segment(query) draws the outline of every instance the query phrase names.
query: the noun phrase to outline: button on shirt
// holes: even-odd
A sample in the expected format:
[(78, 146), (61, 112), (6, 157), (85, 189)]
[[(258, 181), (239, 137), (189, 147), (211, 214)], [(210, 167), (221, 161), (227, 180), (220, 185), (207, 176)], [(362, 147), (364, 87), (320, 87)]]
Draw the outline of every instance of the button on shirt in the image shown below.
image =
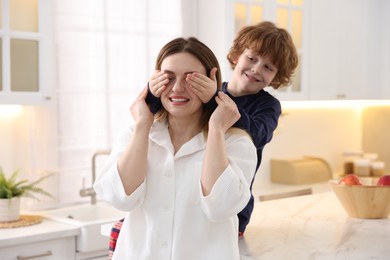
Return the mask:
[(130, 195), (126, 196), (117, 168), (117, 163), (121, 153), (129, 142), (132, 132), (132, 127), (123, 133), (108, 158), (106, 164), (96, 180), (94, 187), (99, 197), (121, 210), (128, 212), (120, 232), (113, 258), (115, 260), (141, 260), (145, 259), (156, 260), (200, 260), (239, 260), (238, 239), (238, 223), (237, 214), (245, 207), (250, 197), (250, 185), (256, 166), (256, 150), (250, 138), (246, 135), (229, 132), (225, 135), (229, 165), (218, 179), (208, 196), (203, 196), (200, 182), (201, 170), (206, 146), (204, 134), (200, 133), (182, 146), (175, 155), (168, 131), (167, 124), (160, 122), (154, 122), (149, 135), (148, 171), (145, 181)]

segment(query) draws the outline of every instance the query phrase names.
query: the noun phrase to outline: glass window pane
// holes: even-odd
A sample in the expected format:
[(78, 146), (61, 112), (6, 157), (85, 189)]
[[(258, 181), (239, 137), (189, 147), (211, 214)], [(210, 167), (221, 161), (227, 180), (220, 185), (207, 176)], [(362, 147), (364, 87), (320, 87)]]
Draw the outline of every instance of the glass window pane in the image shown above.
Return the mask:
[(252, 6), (251, 9), (251, 24), (256, 24), (263, 20), (263, 7), (261, 6)]
[(277, 0), (277, 4), (288, 4), (289, 2), (289, 0)]
[(2, 71), (3, 73), (2, 62), (2, 38), (0, 38), (0, 91), (3, 91), (3, 76)]
[(10, 26), (11, 30), (19, 31), (36, 32), (38, 31), (38, 0), (13, 0), (9, 2), (10, 14)]
[(242, 27), (246, 25), (246, 23), (247, 9), (245, 4), (243, 4), (237, 3), (239, 4), (235, 4), (235, 32), (237, 33)]
[(302, 47), (302, 11), (300, 10), (293, 10), (292, 13), (292, 23), (291, 32), (294, 43), (298, 49)]
[(293, 6), (303, 6), (303, 0), (292, 0), (291, 2)]
[(285, 29), (288, 29), (288, 10), (284, 8), (278, 8), (277, 11), (277, 24), (280, 28), (281, 27)]
[(10, 48), (11, 46), (10, 60), (11, 58), (11, 91), (39, 91), (39, 76), (38, 45), (38, 41), (30, 40), (11, 39)]

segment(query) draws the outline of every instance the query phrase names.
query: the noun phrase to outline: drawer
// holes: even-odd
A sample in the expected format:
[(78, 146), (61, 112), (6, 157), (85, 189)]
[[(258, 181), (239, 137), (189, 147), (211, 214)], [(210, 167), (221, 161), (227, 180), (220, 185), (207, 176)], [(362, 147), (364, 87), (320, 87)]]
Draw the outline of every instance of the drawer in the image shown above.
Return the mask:
[(28, 241), (24, 244), (13, 246), (0, 248), (0, 254), (2, 260), (63, 260), (70, 260), (75, 259), (76, 252), (75, 243), (75, 237), (68, 237), (59, 239), (49, 240), (32, 243), (28, 243)]

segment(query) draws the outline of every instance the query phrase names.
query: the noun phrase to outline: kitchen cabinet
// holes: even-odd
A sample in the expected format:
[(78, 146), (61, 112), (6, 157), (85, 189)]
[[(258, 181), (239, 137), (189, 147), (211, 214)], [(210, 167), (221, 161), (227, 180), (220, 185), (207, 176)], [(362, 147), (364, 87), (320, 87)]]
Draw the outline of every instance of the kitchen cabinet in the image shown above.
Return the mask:
[(16, 0), (4, 0), (0, 2), (1, 15), (0, 16), (0, 104), (18, 104), (27, 105), (44, 103), (52, 99), (51, 92), (54, 80), (53, 43), (53, 26), (52, 9), (53, 1), (49, 0), (34, 0), (30, 1)]
[(368, 0), (348, 1), (343, 1), (331, 0), (329, 1), (314, 1), (310, 3), (308, 8), (310, 23), (309, 35), (310, 41), (308, 75), (309, 73), (309, 99), (317, 100), (340, 99), (376, 99), (380, 98), (379, 94), (378, 69), (381, 48), (380, 41), (379, 29), (382, 25), (378, 15), (381, 7), (381, 2), (373, 2)]
[(381, 36), (380, 40), (381, 46), (381, 50), (383, 50), (380, 54), (381, 60), (378, 66), (378, 69), (380, 73), (380, 97), (384, 99), (390, 99), (390, 75), (389, 71), (390, 65), (390, 11), (390, 1), (385, 1), (382, 9), (380, 15), (382, 18), (382, 25), (385, 28), (381, 32)]
[[(25, 257), (25, 259), (40, 259), (67, 260), (76, 259), (76, 238), (80, 233), (79, 227), (68, 225), (47, 219), (43, 219), (41, 223), (24, 227), (8, 228), (0, 229), (0, 260), (12, 260), (19, 259), (16, 257)], [(26, 258), (29, 257), (38, 256), (42, 254), (42, 257), (32, 258)], [(26, 214), (23, 211), (22, 214)]]
[[(300, 87), (294, 91), (290, 87), (285, 90), (266, 89), (281, 100), (323, 100), (384, 99), (390, 99), (390, 76), (388, 72), (390, 68), (390, 2), (385, 0), (372, 1), (368, 0), (318, 0), (310, 1), (303, 1), (302, 42), (300, 53), (301, 68), (296, 72), (300, 75)], [(223, 79), (228, 80), (231, 74), (231, 69), (227, 66), (226, 55), (234, 38), (236, 27), (235, 23), (240, 23), (240, 17), (236, 17), (233, 3), (239, 3), (243, 1), (219, 1), (218, 5), (225, 5), (225, 8), (217, 8), (217, 13), (227, 19), (215, 19), (213, 15), (207, 16), (203, 15), (208, 6), (204, 0), (198, 1), (197, 29), (197, 35), (215, 51), (221, 64)], [(263, 5), (263, 10), (262, 20), (269, 20), (277, 23), (275, 7), (277, 0), (261, 1), (247, 1), (245, 5)], [(251, 23), (251, 19), (247, 19), (247, 24)]]
[(1, 255), (1, 259), (5, 260), (18, 259), (41, 259), (66, 260), (75, 259), (75, 237), (66, 237), (68, 238), (55, 239), (43, 241), (32, 243), (28, 243), (6, 247), (0, 249)]
[(76, 252), (76, 256), (75, 259), (78, 260), (107, 260), (108, 258), (108, 242), (107, 245), (107, 249), (103, 250), (99, 250), (91, 252), (86, 253)]
[(388, 1), (371, 1), (367, 0), (345, 1), (330, 0), (324, 1), (305, 1), (304, 32), (304, 44), (302, 59), (300, 60), (302, 68), (302, 89), (295, 93), (291, 91), (274, 91), (274, 95), (281, 100), (346, 100), (369, 99), (390, 99), (390, 93), (387, 89), (389, 82), (387, 72), (390, 66), (389, 43), (389, 34), (383, 33), (389, 31), (389, 18), (390, 14)]

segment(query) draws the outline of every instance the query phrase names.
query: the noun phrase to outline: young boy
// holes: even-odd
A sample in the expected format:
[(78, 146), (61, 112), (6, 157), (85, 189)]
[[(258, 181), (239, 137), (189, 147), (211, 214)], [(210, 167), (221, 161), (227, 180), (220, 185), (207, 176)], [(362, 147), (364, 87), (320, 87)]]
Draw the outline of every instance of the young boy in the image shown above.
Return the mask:
[[(244, 27), (239, 31), (227, 56), (229, 62), (234, 72), (229, 82), (223, 82), (222, 91), (228, 95), (236, 104), (241, 116), (234, 126), (242, 128), (250, 134), (257, 149), (257, 158), (256, 173), (261, 163), (263, 149), (271, 140), (281, 114), (281, 105), (277, 99), (263, 89), (268, 85), (276, 89), (282, 86), (288, 86), (291, 82), (291, 77), (298, 64), (298, 55), (290, 35), (286, 30), (276, 27), (273, 23), (265, 21), (258, 24)], [(187, 76), (188, 87), (193, 90), (207, 106), (217, 107), (213, 97), (217, 90), (215, 76), (216, 68), (209, 71), (210, 78), (193, 72)], [(149, 93), (147, 100), (153, 113), (158, 111), (161, 106), (159, 98), (169, 80), (168, 74), (163, 71), (156, 71), (149, 82)], [(239, 222), (239, 236), (243, 236), (246, 227), (250, 220), (254, 205), (254, 199), (253, 194), (246, 207), (238, 214)], [(251, 184), (251, 190), (253, 185), (254, 177)]]
[[(249, 132), (257, 149), (257, 161), (256, 172), (262, 162), (262, 152), (265, 145), (272, 140), (273, 133), (277, 126), (279, 117), (281, 114), (281, 106), (279, 101), (263, 89), (267, 86), (272, 86), (274, 89), (291, 84), (291, 77), (298, 64), (298, 57), (297, 52), (291, 37), (287, 31), (276, 27), (272, 22), (263, 22), (256, 25), (244, 27), (238, 34), (235, 39), (227, 57), (233, 70), (233, 74), (229, 82), (223, 82), (222, 90), (230, 96), (236, 104), (242, 117), (236, 122), (235, 126), (245, 129)], [(254, 202), (253, 194), (248, 204), (238, 215), (239, 219), (239, 235), (242, 236), (250, 219), (253, 210)], [(251, 189), (254, 180), (252, 179)]]
[[(261, 163), (263, 147), (272, 139), (273, 133), (277, 126), (281, 110), (280, 102), (263, 89), (268, 85), (276, 89), (282, 86), (288, 86), (291, 82), (291, 77), (298, 64), (298, 55), (290, 35), (286, 30), (276, 27), (273, 23), (265, 21), (255, 25), (245, 27), (239, 31), (227, 56), (229, 62), (234, 72), (229, 82), (223, 82), (222, 91), (227, 94), (237, 105), (241, 116), (234, 126), (244, 129), (250, 134), (257, 149), (257, 171)], [(211, 70), (209, 78), (194, 73), (187, 76), (187, 81), (191, 88), (207, 106), (217, 106), (213, 97), (215, 92), (204, 90), (217, 88), (206, 87), (214, 82), (215, 70)], [(158, 107), (158, 98), (164, 90), (169, 79), (165, 72), (156, 72), (149, 83), (150, 94), (149, 98), (154, 106)], [(248, 204), (238, 215), (239, 219), (239, 235), (242, 236), (250, 219), (254, 204), (253, 194)], [(251, 188), (253, 184), (253, 178)]]

